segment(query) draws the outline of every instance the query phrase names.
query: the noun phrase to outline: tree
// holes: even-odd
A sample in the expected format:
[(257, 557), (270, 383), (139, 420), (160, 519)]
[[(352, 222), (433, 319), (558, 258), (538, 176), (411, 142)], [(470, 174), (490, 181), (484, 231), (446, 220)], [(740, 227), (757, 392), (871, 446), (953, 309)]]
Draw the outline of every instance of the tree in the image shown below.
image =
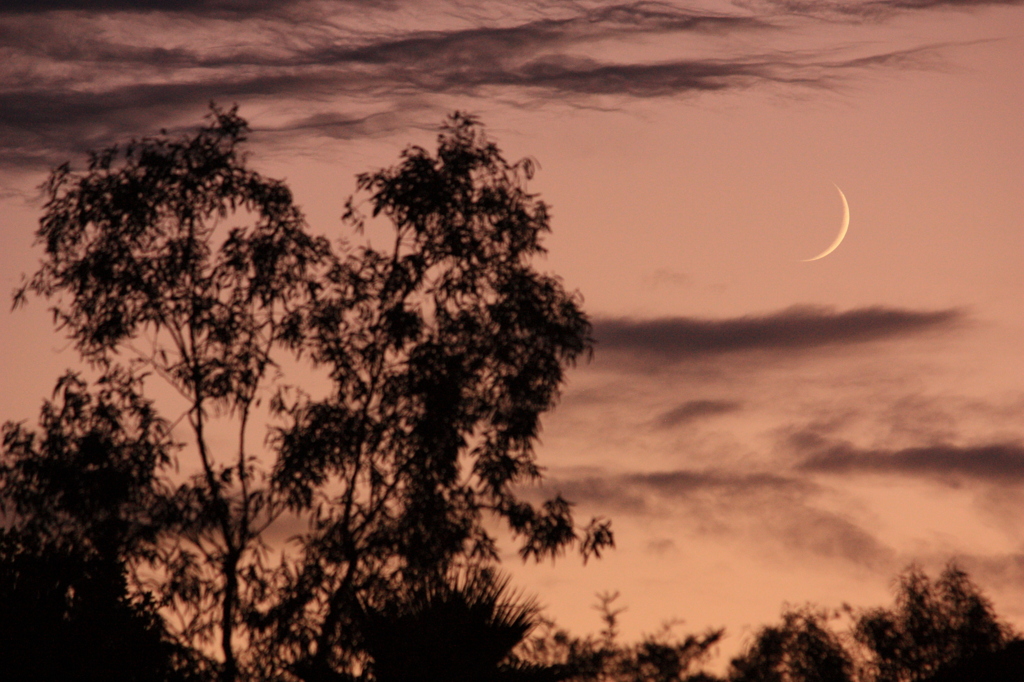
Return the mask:
[(518, 656), (520, 660), (551, 670), (560, 671), (563, 679), (573, 682), (713, 682), (719, 679), (702, 672), (690, 672), (691, 668), (705, 660), (724, 634), (724, 629), (710, 629), (699, 635), (690, 634), (680, 639), (673, 632), (674, 622), (665, 623), (656, 633), (643, 636), (639, 642), (625, 644), (618, 642), (618, 616), (625, 608), (614, 608), (613, 604), (619, 596), (617, 592), (599, 594), (597, 608), (605, 625), (599, 636), (576, 637), (563, 630), (556, 629), (551, 621), (544, 623), (540, 633), (526, 641), (519, 647)]
[(782, 624), (762, 627), (756, 635), (754, 641), (742, 655), (732, 660), (728, 679), (732, 682), (852, 682), (854, 666), (852, 658), (841, 641), (828, 627), (828, 613), (808, 606), (800, 609), (789, 609), (783, 613)]
[(59, 380), (54, 401), (45, 403), (41, 420), (42, 434), (35, 434), (16, 424), (4, 429), (4, 458), (0, 460), (5, 526), (0, 532), (0, 663), (11, 679), (182, 680), (196, 667), (187, 652), (170, 641), (152, 601), (145, 595), (128, 596), (126, 572), (129, 557), (146, 553), (153, 541), (154, 470), (167, 461), (169, 441), (165, 425), (137, 393), (137, 382), (115, 372), (89, 393), (83, 380), (70, 373)]
[[(310, 233), (286, 186), (248, 169), (239, 149), (248, 127), (235, 111), (213, 109), (208, 126), (180, 139), (163, 134), (92, 154), (84, 174), (58, 167), (44, 187), (48, 198), (37, 235), (45, 254), (40, 270), (15, 294), (16, 305), (33, 293), (53, 301), (54, 319), (100, 376), (95, 388), (74, 377), (76, 395), (87, 403), (117, 386), (119, 432), (85, 447), (56, 440), (39, 450), (34, 435), (19, 424), (5, 427), (3, 495), (15, 501), (19, 523), (55, 527), (66, 522), (85, 538), (99, 519), (116, 518), (100, 535), (119, 549), (129, 599), (152, 599), (179, 643), (207, 656), (223, 680), (304, 673), (310, 678), (359, 672), (366, 662), (357, 616), (363, 595), (414, 586), (445, 574), (461, 557), (484, 562), (497, 559), (496, 541), (483, 524), (489, 516), (503, 520), (520, 541), (523, 558), (543, 559), (576, 544), (585, 558), (613, 543), (608, 523), (597, 519), (584, 529), (575, 527), (569, 503), (559, 496), (536, 508), (515, 496), (512, 486), (540, 479), (534, 453), (540, 415), (555, 404), (566, 368), (590, 350), (590, 327), (577, 297), (529, 264), (549, 226), (546, 206), (525, 190), (532, 163), (508, 164), (472, 117), (455, 114), (442, 129), (436, 156), (414, 146), (396, 167), (358, 177), (375, 219), (388, 218), (395, 232), (389, 248), (332, 246)], [(43, 512), (49, 488), (74, 499), (73, 475), (89, 470), (120, 473), (127, 500), (113, 515), (93, 505), (61, 519)], [(142, 395), (154, 376), (165, 380), (183, 400), (180, 417), (164, 420)], [(331, 384), (324, 398), (304, 392), (281, 378), (301, 363), (320, 371)], [(286, 548), (268, 546), (266, 535), (299, 519), (309, 525)], [(365, 220), (351, 200), (345, 224), (361, 230)], [(253, 446), (253, 429), (267, 419), (267, 447)], [(188, 442), (171, 442), (179, 421), (190, 429)], [(270, 550), (284, 550), (279, 564), (270, 565)], [(40, 462), (39, 482), (26, 476)], [(234, 445), (223, 447), (230, 425)], [(93, 502), (109, 499), (98, 489)]]
[[(612, 542), (607, 524), (597, 520), (580, 534), (573, 527), (569, 503), (557, 496), (538, 509), (516, 498), (511, 486), (539, 479), (533, 449), (539, 428), (539, 415), (553, 405), (566, 368), (590, 348), (589, 325), (576, 297), (568, 294), (557, 279), (533, 271), (529, 260), (543, 251), (539, 239), (549, 229), (546, 206), (524, 190), (532, 163), (508, 164), (471, 118), (455, 114), (441, 133), (436, 156), (416, 147), (406, 150), (399, 166), (358, 177), (374, 216), (383, 216), (394, 226), (394, 241), (386, 251), (363, 246), (333, 267), (315, 303), (294, 319), (295, 334), (306, 340), (305, 350), (315, 363), (329, 366), (334, 387), (328, 398), (278, 405), (291, 424), (277, 433), (281, 456), (273, 479), (294, 509), (325, 502), (312, 530), (304, 538), (304, 563), (289, 583), (288, 607), (313, 614), (305, 619), (275, 618), (278, 623), (317, 622), (316, 631), (279, 629), (275, 634), (315, 668), (336, 667), (356, 647), (351, 619), (358, 595), (392, 583), (414, 584), (444, 570), (459, 556), (488, 560), (497, 558), (494, 540), (481, 523), (486, 513), (498, 516), (522, 542), (523, 558), (550, 557), (578, 540), (585, 558)], [(366, 219), (350, 201), (347, 220), (360, 230)], [(340, 495), (318, 498), (314, 485), (322, 491), (337, 485)]]
[(160, 617), (151, 601), (129, 598), (125, 593), (125, 580), (119, 563), (95, 556), (86, 557), (71, 547), (42, 544), (37, 539), (5, 530), (0, 531), (0, 668), (9, 682), (72, 679), (94, 682), (182, 682), (192, 678), (198, 669), (188, 652), (178, 647), (166, 636)]
[(958, 566), (950, 562), (934, 584), (916, 565), (910, 567), (899, 577), (895, 608), (890, 609), (880, 608), (866, 610), (858, 615), (854, 635), (868, 650), (868, 664), (878, 682), (913, 682), (925, 680), (957, 666), (970, 667), (973, 660), (982, 660), (985, 656), (1002, 650), (1014, 639), (1011, 629), (998, 619), (991, 604)]

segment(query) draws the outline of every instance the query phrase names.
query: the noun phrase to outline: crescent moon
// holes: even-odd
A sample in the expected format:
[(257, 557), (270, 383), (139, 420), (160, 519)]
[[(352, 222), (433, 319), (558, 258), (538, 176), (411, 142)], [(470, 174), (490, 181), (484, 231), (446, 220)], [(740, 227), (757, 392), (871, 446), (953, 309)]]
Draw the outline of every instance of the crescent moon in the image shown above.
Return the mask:
[(803, 263), (817, 260), (823, 258), (831, 253), (841, 244), (847, 233), (849, 227), (850, 217), (849, 205), (845, 196), (839, 187), (833, 183), (839, 193), (843, 206), (843, 216), (842, 225), (838, 235), (832, 244), (817, 256), (807, 259), (803, 259)]

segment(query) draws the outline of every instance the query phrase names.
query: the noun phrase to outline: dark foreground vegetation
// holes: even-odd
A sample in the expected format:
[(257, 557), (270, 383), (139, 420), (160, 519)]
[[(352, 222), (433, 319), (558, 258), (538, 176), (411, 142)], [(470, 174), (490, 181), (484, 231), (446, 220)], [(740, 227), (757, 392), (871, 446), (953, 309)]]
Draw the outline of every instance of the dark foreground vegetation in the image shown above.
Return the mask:
[[(395, 167), (361, 175), (343, 220), (354, 232), (373, 231), (372, 245), (333, 244), (310, 233), (286, 186), (249, 169), (239, 149), (248, 128), (235, 112), (214, 109), (207, 125), (191, 136), (150, 138), (95, 153), (82, 173), (63, 166), (51, 173), (37, 239), (44, 252), (41, 267), (14, 296), (17, 305), (34, 295), (50, 301), (57, 326), (74, 342), (86, 369), (61, 376), (35, 430), (14, 422), (4, 426), (0, 470), (0, 670), (6, 680), (289, 680), (293, 681), (712, 680), (698, 670), (723, 632), (676, 638), (667, 630), (631, 645), (618, 642), (612, 599), (601, 602), (607, 628), (598, 637), (576, 638), (556, 629), (497, 572), (496, 521), (501, 522), (525, 559), (544, 560), (573, 549), (586, 560), (614, 544), (610, 525), (599, 517), (580, 527), (560, 496), (534, 506), (516, 493), (541, 478), (534, 453), (540, 415), (555, 404), (567, 368), (591, 351), (590, 325), (577, 296), (530, 265), (549, 226), (545, 204), (526, 191), (531, 162), (507, 163), (472, 118), (457, 114), (442, 128), (436, 152), (410, 147)], [(1020, 666), (1020, 644), (964, 574), (952, 565), (934, 584), (913, 568), (904, 575), (892, 610), (847, 611), (851, 632), (835, 634), (828, 613), (811, 607), (785, 612), (779, 625), (765, 627), (731, 667), (729, 680), (944, 680)]]

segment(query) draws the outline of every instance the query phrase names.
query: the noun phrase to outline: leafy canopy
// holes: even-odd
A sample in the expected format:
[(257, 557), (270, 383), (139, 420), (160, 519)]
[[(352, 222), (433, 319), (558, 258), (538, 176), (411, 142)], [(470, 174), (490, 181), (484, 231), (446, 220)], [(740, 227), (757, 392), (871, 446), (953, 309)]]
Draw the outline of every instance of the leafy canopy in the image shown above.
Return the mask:
[[(533, 163), (508, 163), (472, 117), (455, 113), (440, 131), (436, 153), (409, 147), (395, 167), (361, 175), (343, 221), (359, 234), (368, 220), (391, 224), (388, 244), (337, 245), (311, 234), (286, 185), (250, 170), (241, 151), (248, 125), (235, 112), (213, 108), (208, 124), (192, 135), (148, 138), (92, 154), (85, 172), (56, 168), (44, 188), (48, 198), (36, 237), (45, 252), (41, 267), (14, 296), (17, 305), (33, 293), (51, 301), (54, 319), (100, 376), (93, 384), (74, 373), (60, 380), (63, 402), (44, 407), (41, 437), (20, 425), (5, 426), (1, 473), (4, 499), (22, 529), (41, 529), (89, 552), (100, 543), (114, 549), (129, 597), (152, 600), (169, 638), (191, 650), (222, 678), (362, 674), (368, 655), (358, 616), (367, 595), (432, 583), (458, 566), (491, 564), (499, 556), (489, 519), (505, 521), (525, 558), (544, 559), (576, 545), (586, 559), (613, 543), (607, 521), (576, 527), (569, 502), (558, 496), (536, 507), (516, 495), (517, 487), (540, 479), (534, 451), (542, 414), (554, 406), (567, 368), (591, 349), (590, 325), (577, 296), (531, 265), (549, 228), (547, 206), (526, 190)], [(316, 397), (287, 382), (290, 371), (313, 369), (330, 387)], [(150, 386), (159, 377), (179, 398), (153, 403)]]

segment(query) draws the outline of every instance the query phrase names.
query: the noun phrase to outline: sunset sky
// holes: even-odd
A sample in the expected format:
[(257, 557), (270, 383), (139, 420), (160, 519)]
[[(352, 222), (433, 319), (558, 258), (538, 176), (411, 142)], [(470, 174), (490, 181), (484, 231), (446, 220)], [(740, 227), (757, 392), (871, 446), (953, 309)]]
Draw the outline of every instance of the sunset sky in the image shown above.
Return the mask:
[[(584, 568), (576, 557), (524, 568), (511, 554), (505, 565), (560, 623), (579, 633), (599, 630), (594, 593), (620, 591), (623, 633), (630, 638), (679, 617), (686, 632), (725, 625), (727, 655), (786, 602), (868, 606), (889, 601), (893, 576), (913, 560), (933, 572), (955, 556), (1019, 630), (1024, 628), (1024, 12), (1022, 3), (943, 0), (668, 2), (343, 0), (287, 3), (270, 0), (9, 0), (0, 4), (0, 287), (9, 293), (41, 256), (31, 243), (42, 203), (37, 188), (49, 168), (68, 160), (81, 169), (85, 151), (128, 138), (197, 125), (211, 101), (239, 107), (252, 126), (250, 165), (290, 184), (316, 233), (348, 237), (339, 219), (357, 173), (392, 164), (407, 144), (431, 146), (444, 115), (457, 109), (478, 115), (509, 159), (532, 156), (541, 166), (530, 187), (551, 205), (553, 231), (540, 267), (582, 293), (599, 342), (593, 361), (573, 370), (559, 407), (546, 418), (539, 454), (548, 485), (577, 503), (579, 514), (612, 518), (619, 548)], [(44, 303), (34, 300), (24, 309), (0, 312), (0, 419), (31, 420), (74, 353), (52, 326)], [(836, 185), (846, 194), (851, 214), (848, 236), (832, 254), (812, 262), (838, 235), (843, 209)]]

